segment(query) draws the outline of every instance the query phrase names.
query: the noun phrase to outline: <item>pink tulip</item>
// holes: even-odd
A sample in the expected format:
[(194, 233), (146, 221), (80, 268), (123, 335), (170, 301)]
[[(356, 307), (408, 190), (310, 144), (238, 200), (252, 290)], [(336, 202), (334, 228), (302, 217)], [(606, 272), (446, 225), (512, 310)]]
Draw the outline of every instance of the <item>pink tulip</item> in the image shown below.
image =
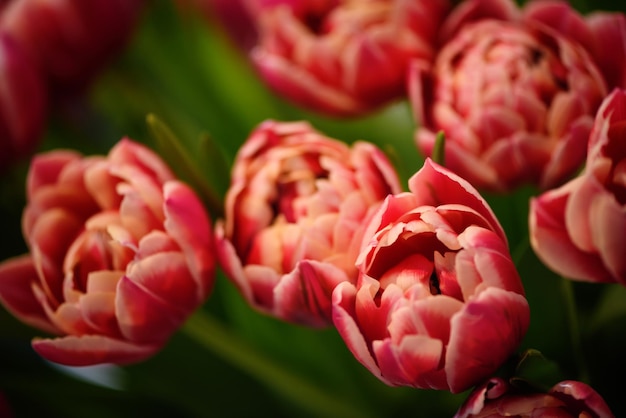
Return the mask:
[(389, 193), (397, 193), (400, 189), (396, 174), (383, 153), (370, 143), (357, 142), (352, 147), (322, 135), (305, 122), (286, 123), (266, 121), (254, 131), (239, 151), (232, 172), (231, 186), (226, 197), (225, 220), (216, 225), (216, 242), (219, 261), (226, 273), (250, 304), (261, 311), (287, 321), (313, 326), (323, 326), (331, 323), (331, 297), (334, 287), (340, 282), (356, 280), (355, 260), (360, 244), (364, 222)]
[(474, 390), (454, 418), (483, 418), (516, 417), (521, 418), (546, 417), (579, 418), (583, 417), (606, 418), (613, 418), (614, 416), (600, 395), (587, 385), (581, 382), (573, 381), (563, 381), (557, 384), (545, 393), (518, 389), (499, 378), (492, 378)]
[(529, 325), (529, 309), (518, 274), (510, 257), (503, 230), (488, 205), (469, 183), (427, 159), (423, 168), (409, 180), (409, 192), (388, 197), (367, 227), (357, 264), (360, 274), (357, 284), (348, 282), (339, 284), (333, 294), (333, 319), (336, 327), (355, 357), (377, 377), (388, 385), (447, 390), (457, 393), (465, 390), (489, 376), (500, 367), (519, 345)]
[(589, 150), (585, 169), (579, 176), (557, 189), (548, 191), (531, 201), (530, 222), (531, 245), (538, 256), (550, 269), (568, 278), (591, 282), (612, 282), (626, 285), (626, 259), (624, 250), (626, 243), (626, 90), (616, 89), (606, 98), (598, 112), (589, 141)]
[(446, 134), (446, 165), (478, 188), (498, 192), (506, 192), (524, 184), (533, 184), (545, 189), (561, 185), (584, 163), (586, 144), (596, 111), (609, 89), (618, 86), (626, 87), (626, 76), (622, 70), (626, 64), (626, 17), (620, 13), (596, 13), (584, 18), (563, 1), (529, 1), (522, 10), (511, 0), (469, 0), (458, 5), (447, 18), (440, 33), (441, 50), (431, 66), (422, 61), (414, 63), (409, 73), (409, 88), (415, 116), (419, 125), (415, 138), (418, 147), (427, 157), (432, 154), (437, 132), (442, 131)]
[(136, 24), (146, 0), (56, 0), (9, 0), (1, 11), (0, 28), (10, 34), (40, 67), (41, 71), (49, 77), (52, 87), (57, 91), (65, 94), (67, 89), (76, 89), (84, 86), (127, 42)]
[(0, 300), (9, 311), (26, 323), (58, 336), (54, 338), (35, 339), (31, 345), (41, 355), (51, 361), (69, 365), (87, 365), (101, 363), (128, 363), (142, 360), (156, 353), (183, 322), (207, 297), (214, 281), (214, 262), (210, 222), (199, 200), (190, 188), (176, 180), (158, 156), (141, 145), (124, 138), (113, 148), (107, 157), (83, 157), (72, 151), (54, 151), (36, 156), (31, 165), (27, 180), (28, 203), (22, 218), (23, 233), (31, 253), (7, 260), (0, 264)]
[(252, 58), (262, 77), (276, 92), (295, 103), (312, 110), (336, 116), (354, 116), (373, 111), (392, 101), (406, 96), (405, 77), (410, 59), (429, 60), (434, 56), (433, 44), (438, 27), (449, 6), (446, 0), (252, 0), (254, 16), (258, 19), (260, 36), (259, 45), (252, 51)]
[(0, 172), (4, 171), (11, 163), (33, 152), (39, 142), (44, 126), (47, 109), (47, 91), (41, 75), (33, 64), (10, 37), (0, 31), (0, 78), (5, 81), (0, 85)]

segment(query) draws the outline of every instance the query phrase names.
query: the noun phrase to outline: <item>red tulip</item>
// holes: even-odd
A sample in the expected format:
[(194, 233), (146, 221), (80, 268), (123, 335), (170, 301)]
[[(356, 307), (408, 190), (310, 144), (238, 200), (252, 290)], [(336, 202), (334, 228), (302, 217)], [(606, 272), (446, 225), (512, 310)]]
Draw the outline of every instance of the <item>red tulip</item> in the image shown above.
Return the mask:
[(145, 4), (145, 0), (56, 0), (12, 0), (1, 10), (0, 27), (14, 38), (20, 46), (40, 67), (40, 71), (48, 76), (53, 89), (64, 94), (66, 90), (83, 87), (127, 42), (135, 26)]
[(606, 98), (598, 112), (590, 138), (586, 167), (580, 175), (558, 189), (548, 191), (531, 201), (530, 224), (531, 243), (538, 257), (555, 272), (572, 279), (591, 282), (612, 282), (626, 285), (626, 259), (624, 251), (626, 247), (626, 90), (616, 89)]
[(41, 75), (33, 64), (8, 35), (0, 32), (0, 79), (5, 80), (0, 86), (0, 171), (2, 171), (18, 158), (25, 157), (35, 150), (43, 130), (47, 111), (47, 90)]
[(87, 365), (101, 363), (129, 363), (145, 359), (159, 350), (193, 310), (206, 300), (214, 279), (214, 260), (209, 220), (199, 200), (191, 189), (178, 181), (157, 155), (141, 145), (124, 138), (113, 148), (107, 157), (83, 157), (73, 151), (54, 151), (36, 156), (31, 165), (27, 180), (28, 203), (22, 218), (23, 233), (31, 253), (7, 260), (0, 264), (0, 300), (7, 309), (23, 322), (59, 336), (55, 338), (34, 339), (32, 346), (38, 353), (49, 360), (68, 365)]
[(423, 168), (409, 180), (409, 192), (388, 197), (367, 227), (357, 264), (360, 274), (357, 284), (347, 282), (339, 284), (333, 294), (333, 317), (335, 326), (356, 358), (376, 376), (388, 385), (447, 390), (458, 393), (485, 379), (498, 369), (519, 345), (529, 324), (529, 309), (518, 274), (510, 257), (504, 233), (489, 206), (469, 183), (427, 159)]
[(355, 258), (360, 244), (364, 220), (379, 206), (386, 195), (400, 191), (398, 179), (391, 165), (382, 152), (370, 143), (358, 142), (351, 147), (341, 142), (321, 135), (305, 122), (288, 123), (266, 121), (254, 131), (240, 150), (233, 167), (231, 185), (226, 197), (226, 213), (224, 222), (219, 222), (216, 227), (218, 258), (228, 277), (233, 281), (250, 304), (261, 311), (288, 321), (314, 326), (324, 326), (331, 322), (331, 296), (334, 288), (339, 282), (356, 280)]
[(626, 17), (619, 13), (597, 13), (583, 18), (565, 2), (545, 1), (528, 2), (521, 10), (510, 0), (469, 0), (458, 5), (447, 18), (441, 29), (441, 48), (431, 67), (422, 61), (414, 64), (410, 72), (410, 93), (416, 119), (419, 125), (415, 139), (420, 150), (427, 156), (432, 154), (437, 132), (444, 131), (446, 138), (446, 165), (480, 189), (505, 192), (527, 183), (546, 189), (562, 184), (584, 163), (586, 144), (596, 111), (609, 89), (615, 86), (626, 87), (626, 77), (621, 69), (626, 65)]
[(430, 60), (434, 54), (433, 44), (438, 26), (448, 8), (448, 0), (376, 0), (372, 1), (306, 0), (253, 0), (255, 15), (259, 23), (259, 43), (252, 53), (252, 58), (264, 80), (281, 95), (306, 108), (336, 116), (360, 115), (375, 110), (392, 101), (405, 97), (405, 76), (410, 59)]
[(605, 418), (613, 418), (614, 416), (600, 395), (587, 385), (581, 382), (573, 381), (564, 381), (557, 384), (546, 393), (518, 390), (499, 378), (492, 378), (474, 390), (454, 418), (484, 418), (515, 417), (522, 418), (545, 417), (580, 418), (584, 417)]

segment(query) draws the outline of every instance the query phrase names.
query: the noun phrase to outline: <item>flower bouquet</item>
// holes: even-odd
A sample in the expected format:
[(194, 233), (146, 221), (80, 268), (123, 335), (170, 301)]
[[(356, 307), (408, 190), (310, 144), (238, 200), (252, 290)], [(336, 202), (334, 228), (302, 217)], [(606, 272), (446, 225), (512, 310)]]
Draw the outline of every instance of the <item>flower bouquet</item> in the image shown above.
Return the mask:
[(622, 400), (626, 312), (626, 7), (619, 2), (532, 0), (518, 4), (511, 0), (196, 0), (55, 1), (11, 0), (0, 3), (0, 66), (5, 82), (0, 89), (0, 184), (3, 237), (0, 247), (0, 351), (0, 416), (105, 417), (305, 416), (316, 417), (617, 417), (626, 415)]

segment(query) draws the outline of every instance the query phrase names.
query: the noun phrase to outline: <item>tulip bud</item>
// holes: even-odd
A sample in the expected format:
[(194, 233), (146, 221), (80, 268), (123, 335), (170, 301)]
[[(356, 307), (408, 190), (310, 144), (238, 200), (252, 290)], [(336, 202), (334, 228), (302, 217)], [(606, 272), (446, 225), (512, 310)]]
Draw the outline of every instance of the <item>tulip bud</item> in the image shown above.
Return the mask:
[(626, 129), (626, 90), (616, 89), (606, 98), (598, 112), (590, 138), (586, 167), (579, 176), (557, 189), (547, 191), (531, 201), (530, 222), (531, 243), (535, 252), (544, 263), (559, 274), (572, 279), (591, 282), (617, 283), (626, 286), (626, 258), (623, 253), (626, 246), (626, 146)]
[(382, 152), (370, 143), (357, 142), (352, 147), (318, 133), (305, 122), (287, 123), (266, 121), (254, 131), (240, 150), (233, 166), (231, 185), (226, 197), (225, 220), (216, 225), (218, 258), (228, 277), (233, 281), (250, 304), (261, 311), (285, 320), (312, 326), (325, 326), (331, 322), (331, 296), (334, 288), (339, 282), (356, 280), (355, 260), (361, 241), (363, 224), (387, 195), (400, 191), (398, 179), (391, 165)]
[(259, 25), (259, 44), (252, 52), (253, 60), (262, 77), (273, 89), (286, 98), (306, 108), (336, 116), (354, 116), (373, 111), (390, 102), (406, 97), (405, 76), (410, 59), (429, 60), (435, 55), (433, 45), (438, 25), (448, 8), (447, 0), (410, 1), (400, 0), (383, 0), (352, 2), (341, 2), (329, 0), (306, 1), (252, 0), (254, 13)]
[(582, 382), (572, 381), (563, 381), (557, 384), (545, 393), (514, 387), (500, 378), (491, 378), (485, 383), (475, 389), (464, 404), (455, 415), (454, 418), (488, 418), (511, 417), (528, 418), (544, 416), (570, 418), (590, 417), (605, 418), (613, 418), (614, 416), (600, 395), (590, 387)]
[(28, 203), (22, 218), (23, 233), (31, 253), (6, 260), (0, 264), (0, 300), (7, 310), (26, 323), (58, 336), (54, 338), (35, 339), (32, 344), (35, 351), (48, 360), (72, 366), (112, 363), (124, 364), (143, 360), (157, 352), (190, 314), (203, 302), (211, 290), (214, 277), (214, 261), (210, 221), (200, 201), (191, 189), (176, 179), (158, 156), (143, 146), (124, 138), (111, 150), (108, 156), (83, 157), (75, 152), (57, 150), (35, 156), (26, 180)]
[(510, 256), (503, 231), (490, 208), (471, 185), (451, 172), (427, 159), (423, 168), (410, 179), (408, 192), (389, 196), (367, 226), (357, 264), (360, 274), (356, 284), (347, 282), (338, 285), (333, 294), (333, 318), (335, 326), (356, 358), (382, 381), (390, 385), (445, 390), (458, 393), (487, 378), (501, 366), (520, 344), (529, 324), (529, 307), (524, 295), (521, 281)]
[[(614, 70), (626, 61), (626, 22), (621, 14), (593, 15), (586, 21), (565, 2), (530, 2), (520, 10), (511, 0), (469, 0), (458, 5), (445, 20), (441, 32), (441, 47), (433, 65), (415, 61), (409, 73), (410, 95), (418, 126), (414, 141), (426, 157), (432, 154), (437, 132), (444, 131), (446, 138), (446, 165), (478, 188), (498, 192), (508, 192), (526, 183), (545, 189), (561, 185), (584, 163), (587, 140), (596, 110), (614, 82), (625, 82), (626, 78), (617, 76)], [(612, 47), (612, 60), (607, 60), (607, 48)]]

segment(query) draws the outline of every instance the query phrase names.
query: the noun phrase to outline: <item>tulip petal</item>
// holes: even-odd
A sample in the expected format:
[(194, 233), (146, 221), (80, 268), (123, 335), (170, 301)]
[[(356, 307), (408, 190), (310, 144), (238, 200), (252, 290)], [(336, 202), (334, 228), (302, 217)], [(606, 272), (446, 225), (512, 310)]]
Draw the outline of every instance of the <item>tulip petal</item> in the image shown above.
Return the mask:
[(458, 4), (446, 19), (440, 31), (440, 41), (448, 41), (461, 27), (476, 21), (494, 19), (506, 21), (515, 21), (519, 19), (520, 14), (514, 2), (507, 0), (487, 0), (477, 1), (471, 0)]
[(118, 168), (125, 166), (131, 169), (148, 174), (159, 184), (163, 184), (170, 180), (176, 178), (163, 160), (153, 151), (144, 145), (124, 137), (109, 151), (108, 159), (112, 165)]
[(28, 325), (32, 326), (53, 334), (59, 333), (58, 328), (54, 326), (48, 318), (43, 308), (35, 297), (32, 288), (32, 283), (39, 280), (32, 258), (28, 254), (3, 261), (0, 265), (0, 301), (5, 308), (12, 314)]
[(100, 292), (82, 295), (79, 300), (78, 307), (85, 322), (96, 332), (110, 337), (117, 338), (121, 337), (115, 314), (115, 292)]
[(559, 1), (543, 1), (539, 2), (529, 2), (523, 9), (524, 18), (525, 22), (539, 22), (553, 29), (558, 32), (566, 38), (571, 39), (580, 44), (589, 50), (593, 49), (591, 44), (592, 34), (583, 17), (567, 3)]
[(144, 360), (157, 352), (160, 347), (146, 344), (136, 344), (98, 335), (85, 335), (81, 336), (69, 336), (53, 339), (35, 339), (32, 343), (33, 349), (43, 357), (54, 362), (70, 366), (86, 366), (106, 363), (127, 364)]
[(347, 346), (359, 362), (360, 362), (377, 377), (385, 383), (390, 384), (382, 374), (372, 355), (356, 321), (355, 307), (356, 301), (356, 287), (352, 284), (348, 282), (343, 282), (336, 287), (333, 293), (332, 310), (333, 322), (337, 330), (344, 340)]
[(109, 165), (105, 160), (100, 163), (92, 165), (85, 172), (84, 180), (86, 188), (96, 201), (101, 209), (105, 210), (116, 209), (119, 207), (122, 197), (116, 192), (116, 186), (120, 179), (113, 176), (109, 170)]
[(214, 230), (216, 255), (217, 261), (224, 272), (235, 284), (246, 300), (251, 301), (254, 299), (250, 285), (246, 280), (241, 261), (232, 243), (225, 238), (225, 227), (224, 222), (218, 221), (215, 226)]
[(162, 344), (182, 322), (184, 317), (180, 309), (173, 309), (170, 303), (155, 296), (130, 279), (125, 275), (119, 282), (116, 303), (116, 310), (119, 326), (123, 336), (131, 342), (145, 344)]
[(539, 197), (531, 199), (529, 222), (531, 244), (538, 257), (551, 269), (563, 276), (572, 279), (593, 282), (610, 282), (609, 275), (600, 259), (594, 254), (583, 252), (573, 244), (565, 223), (565, 214), (567, 203), (572, 192), (583, 179), (582, 177), (568, 183), (560, 188), (545, 193)]
[(378, 341), (373, 342), (373, 349), (382, 375), (392, 386), (405, 385), (409, 382), (417, 387), (424, 388), (447, 389), (444, 372), (440, 367), (443, 354), (443, 343), (439, 340), (421, 335), (408, 335), (403, 338), (400, 344), (393, 344), (390, 340)]
[(449, 203), (453, 203), (468, 206), (483, 216), (491, 228), (506, 242), (506, 236), (495, 215), (485, 200), (470, 183), (448, 170), (433, 162), (427, 158), (422, 168), (414, 175), (409, 180), (409, 188), (413, 194), (417, 197), (417, 206), (424, 205), (437, 206)]
[(325, 326), (331, 322), (331, 310), (332, 294), (335, 287), (348, 279), (344, 271), (330, 264), (313, 260), (304, 260), (299, 262), (294, 270), (283, 277), (274, 289), (274, 303), (276, 316), (298, 323), (303, 323), (310, 326)]
[(614, 87), (622, 88), (626, 88), (626, 75), (623, 70), (626, 66), (626, 16), (622, 13), (594, 12), (587, 16), (586, 21), (592, 35), (593, 48), (590, 49), (592, 52), (600, 70), (602, 71), (610, 89)]
[(283, 58), (260, 49), (253, 49), (251, 53), (252, 59), (262, 76), (269, 85), (283, 95), (294, 101), (312, 109), (340, 115), (347, 116), (364, 112), (362, 105), (340, 91), (322, 83), (309, 73), (293, 65)]
[(77, 152), (68, 150), (59, 150), (57, 151), (39, 154), (32, 159), (26, 181), (26, 191), (28, 196), (32, 196), (35, 191), (46, 185), (52, 185), (56, 183), (60, 174), (67, 165), (80, 159), (82, 155)]
[(200, 301), (197, 294), (197, 284), (190, 273), (186, 258), (181, 252), (160, 252), (134, 262), (128, 265), (125, 278), (132, 281), (144, 291), (160, 301), (168, 305), (168, 310), (184, 313), (197, 306)]
[[(459, 235), (459, 240), (467, 252), (471, 254), (476, 271), (485, 285), (492, 286), (515, 292), (521, 295), (524, 295), (522, 284), (505, 244), (499, 238), (496, 234), (489, 230), (473, 226), (469, 226), (463, 233)], [(462, 271), (458, 270), (459, 282), (463, 284)], [(461, 257), (461, 253), (457, 257)]]
[(626, 212), (623, 205), (620, 205), (612, 194), (606, 192), (595, 196), (589, 214), (589, 218), (594, 222), (592, 232), (592, 240), (607, 269), (611, 274), (615, 281), (626, 285), (626, 258), (623, 253), (626, 247)]
[(489, 400), (496, 399), (504, 394), (508, 389), (508, 384), (500, 378), (492, 377), (486, 382), (474, 389), (468, 398), (454, 416), (454, 418), (471, 418), (480, 414), (484, 409), (486, 404)]
[[(599, 417), (606, 418), (614, 418), (613, 414), (604, 400), (597, 392), (587, 385), (581, 382), (573, 381), (562, 381), (550, 389), (549, 393), (558, 398), (568, 405), (581, 405), (581, 401), (584, 409), (594, 413)], [(577, 410), (580, 406), (576, 407)]]
[(164, 210), (166, 218), (164, 224), (165, 230), (179, 245), (185, 256), (196, 285), (198, 302), (202, 301), (210, 292), (214, 276), (214, 268), (213, 243), (211, 231), (210, 220), (204, 208), (195, 193), (187, 186), (179, 182), (174, 181), (164, 184)]
[(393, 342), (399, 345), (406, 336), (411, 334), (422, 335), (439, 340), (447, 346), (450, 335), (450, 321), (454, 314), (463, 309), (463, 303), (451, 297), (443, 295), (428, 296), (422, 300), (411, 302), (405, 306), (394, 311), (388, 326), (389, 333)]
[(493, 287), (489, 287), (468, 302), (451, 320), (451, 334), (446, 356), (445, 367), (450, 390), (454, 393), (461, 392), (489, 376), (499, 368), (520, 343), (529, 325), (530, 314), (528, 303), (524, 297), (516, 293)]

